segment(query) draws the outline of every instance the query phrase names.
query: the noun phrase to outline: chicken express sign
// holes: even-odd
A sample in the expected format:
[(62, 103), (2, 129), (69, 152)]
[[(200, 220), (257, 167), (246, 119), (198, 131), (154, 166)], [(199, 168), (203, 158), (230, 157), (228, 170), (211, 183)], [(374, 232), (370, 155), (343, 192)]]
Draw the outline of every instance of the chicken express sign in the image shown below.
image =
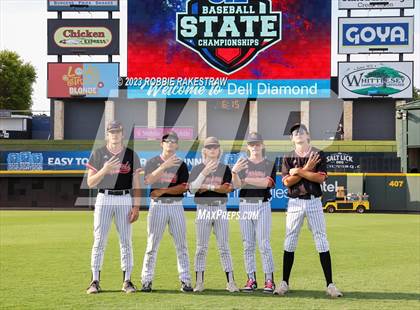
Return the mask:
[(91, 20), (64, 19), (58, 20), (50, 19), (48, 22), (48, 33), (49, 37), (48, 46), (48, 54), (53, 55), (85, 54), (98, 55), (109, 54), (119, 54), (119, 24), (118, 20), (89, 19)]

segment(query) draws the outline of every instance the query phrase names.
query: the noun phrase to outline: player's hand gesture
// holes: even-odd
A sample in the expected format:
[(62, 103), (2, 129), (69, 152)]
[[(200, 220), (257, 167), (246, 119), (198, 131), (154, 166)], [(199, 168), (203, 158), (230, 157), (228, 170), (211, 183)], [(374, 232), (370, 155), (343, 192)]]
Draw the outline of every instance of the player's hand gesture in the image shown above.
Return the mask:
[(174, 154), (165, 161), (161, 166), (162, 167), (165, 169), (167, 169), (173, 167), (180, 166), (182, 162), (182, 160), (175, 155), (177, 154)]
[(139, 208), (137, 207), (133, 207), (131, 210), (129, 217), (129, 221), (130, 223), (134, 223), (138, 219), (139, 215)]
[(113, 155), (109, 160), (104, 163), (103, 169), (107, 175), (113, 172), (114, 171), (119, 171), (120, 169), (121, 163), (119, 159), (116, 155)]
[(321, 159), (318, 153), (311, 152), (308, 160), (303, 169), (309, 171), (314, 171), (317, 165), (321, 160)]
[(292, 176), (297, 176), (299, 174), (299, 170), (302, 168), (293, 168), (289, 170), (289, 175)]
[(237, 173), (243, 170), (248, 168), (247, 160), (244, 158), (240, 158), (233, 167), (232, 170), (232, 172)]
[(204, 176), (208, 176), (209, 174), (214, 173), (217, 169), (218, 165), (217, 161), (212, 160), (207, 163), (205, 167), (202, 171), (202, 172)]

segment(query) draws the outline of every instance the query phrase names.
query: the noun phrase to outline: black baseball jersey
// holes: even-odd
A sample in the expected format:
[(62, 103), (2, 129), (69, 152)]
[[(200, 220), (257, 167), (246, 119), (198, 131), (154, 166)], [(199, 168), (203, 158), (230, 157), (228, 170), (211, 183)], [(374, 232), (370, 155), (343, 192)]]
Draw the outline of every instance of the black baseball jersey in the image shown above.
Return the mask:
[(101, 182), (97, 186), (98, 189), (111, 189), (115, 190), (130, 189), (132, 188), (133, 173), (138, 173), (141, 169), (140, 161), (138, 155), (129, 148), (123, 148), (119, 154), (115, 154), (108, 150), (107, 146), (104, 146), (93, 151), (89, 160), (86, 166), (95, 171), (99, 171), (103, 167), (105, 162), (115, 155), (119, 158), (121, 165), (119, 170), (113, 171), (109, 174), (105, 175)]
[[(283, 181), (290, 176), (289, 173), (290, 169), (295, 168), (302, 168), (307, 162), (309, 158), (309, 154), (313, 152), (319, 153), (321, 161), (317, 165), (314, 172), (317, 172), (321, 174), (327, 175), (327, 171), (326, 158), (324, 152), (312, 147), (307, 156), (305, 157), (301, 157), (294, 151), (290, 152), (283, 158), (282, 167), (282, 179)], [(302, 178), (299, 182), (292, 186), (288, 188), (288, 196), (291, 198), (296, 198), (308, 194), (317, 197), (323, 196), (322, 195), (321, 187), (319, 183), (313, 182)]]
[(243, 170), (238, 173), (239, 178), (243, 181), (246, 177), (253, 178), (269, 178), (271, 181), (271, 187), (266, 187), (262, 188), (246, 184), (246, 186), (240, 190), (239, 197), (262, 198), (260, 199), (267, 200), (271, 198), (270, 188), (275, 187), (276, 174), (276, 170), (275, 163), (265, 158), (265, 159), (258, 163), (254, 163), (248, 159), (247, 162), (248, 168)]
[[(189, 176), (187, 165), (183, 161), (180, 166), (175, 166), (165, 170), (156, 183), (150, 184), (151, 192), (156, 189), (168, 188), (182, 184), (187, 185), (188, 180)], [(159, 167), (165, 160), (159, 155), (148, 160), (145, 167), (145, 178), (151, 173)], [(179, 197), (181, 198), (185, 195), (181, 194), (176, 195), (170, 194), (164, 194), (159, 197)]]
[[(219, 163), (217, 168), (215, 172), (207, 176), (204, 180), (201, 187), (210, 186), (212, 185), (217, 186), (223, 185), (227, 183), (230, 184), (232, 180), (232, 176), (230, 168), (226, 165)], [(216, 200), (221, 200), (225, 202), (227, 201), (228, 195), (226, 194), (214, 192), (209, 190), (202, 193), (196, 192), (194, 199), (195, 203), (200, 204), (210, 203), (213, 197), (215, 201)], [(191, 172), (189, 182), (190, 183), (194, 182), (201, 172), (205, 167), (203, 163), (194, 167)]]

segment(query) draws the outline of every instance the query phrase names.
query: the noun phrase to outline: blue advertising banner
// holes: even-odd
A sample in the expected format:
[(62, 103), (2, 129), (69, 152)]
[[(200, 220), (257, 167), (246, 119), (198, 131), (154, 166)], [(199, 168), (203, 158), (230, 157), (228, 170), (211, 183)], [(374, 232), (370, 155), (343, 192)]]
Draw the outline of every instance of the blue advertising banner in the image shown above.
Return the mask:
[(28, 171), (53, 170), (82, 170), (86, 169), (85, 165), (88, 161), (91, 151), (36, 151), (32, 152), (28, 151), (18, 152), (10, 151), (8, 152), (3, 152), (1, 161), (4, 166), (1, 170), (7, 170), (11, 171), (15, 170)]
[[(39, 171), (44, 170), (48, 171), (59, 170), (86, 170), (85, 165), (89, 159), (91, 151), (27, 151), (21, 152), (9, 151), (0, 153), (1, 170), (18, 171)], [(380, 158), (390, 158), (397, 155), (393, 153), (327, 153), (327, 165), (329, 171), (360, 171), (360, 161), (362, 156)], [(278, 172), (276, 179), (276, 187), (271, 190), (272, 197), (271, 204), (273, 210), (282, 210), (286, 208), (287, 202), (287, 188), (284, 187), (281, 180), (281, 176)], [(185, 161), (189, 170), (202, 162), (201, 156), (201, 152), (178, 152), (177, 155)], [(337, 178), (332, 177), (322, 184), (321, 187), (325, 197), (333, 197), (339, 185)], [(241, 152), (239, 153), (227, 153), (223, 155), (222, 162), (231, 166), (241, 157), (246, 154)], [(145, 167), (146, 161), (155, 156), (159, 155), (160, 151), (137, 151), (140, 158), (141, 166)], [(239, 201), (239, 191), (237, 190), (229, 194), (228, 209), (238, 209)], [(194, 209), (193, 195), (187, 193), (184, 199), (184, 205), (186, 209)], [(282, 153), (267, 153), (267, 157), (278, 162)]]
[(191, 85), (183, 85), (176, 81), (172, 83), (170, 81), (160, 84), (154, 84), (144, 81), (130, 82), (129, 78), (127, 81), (128, 87), (127, 96), (129, 99), (138, 98), (156, 98), (160, 99), (167, 98), (200, 98), (204, 99), (209, 98), (237, 98), (235, 99), (249, 98), (330, 98), (330, 80), (222, 80), (212, 83), (209, 82), (202, 85), (198, 82)]

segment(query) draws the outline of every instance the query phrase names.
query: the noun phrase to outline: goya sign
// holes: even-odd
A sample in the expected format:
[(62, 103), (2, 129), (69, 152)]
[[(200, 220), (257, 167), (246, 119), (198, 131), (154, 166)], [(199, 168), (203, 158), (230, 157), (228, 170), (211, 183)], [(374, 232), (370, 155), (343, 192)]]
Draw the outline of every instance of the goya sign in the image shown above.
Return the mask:
[(118, 97), (118, 88), (119, 64), (115, 63), (48, 63), (48, 98), (55, 98), (84, 97), (91, 98), (99, 98)]
[(97, 54), (101, 55), (106, 54), (119, 54), (119, 20), (104, 20), (96, 19), (84, 20), (66, 19), (58, 20), (48, 19), (48, 54)]
[(226, 74), (230, 74), (241, 69), (248, 64), (261, 52), (281, 40), (281, 13), (273, 11), (271, 0), (250, 1), (246, 0), (190, 0), (187, 4), (186, 12), (177, 14), (177, 41), (196, 52), (212, 67)]
[(48, 11), (119, 11), (119, 0), (79, 0), (75, 1), (65, 0), (48, 0)]
[(339, 98), (354, 98), (376, 96), (385, 96), (395, 98), (411, 98), (412, 94), (413, 62), (358, 62), (344, 63), (342, 61), (339, 65)]
[(387, 1), (381, 0), (339, 0), (339, 9), (389, 9), (410, 8), (414, 8), (414, 0), (385, 0)]
[(339, 18), (339, 40), (338, 53), (343, 54), (370, 53), (413, 53), (414, 49), (414, 21), (413, 17), (363, 17), (359, 18)]

